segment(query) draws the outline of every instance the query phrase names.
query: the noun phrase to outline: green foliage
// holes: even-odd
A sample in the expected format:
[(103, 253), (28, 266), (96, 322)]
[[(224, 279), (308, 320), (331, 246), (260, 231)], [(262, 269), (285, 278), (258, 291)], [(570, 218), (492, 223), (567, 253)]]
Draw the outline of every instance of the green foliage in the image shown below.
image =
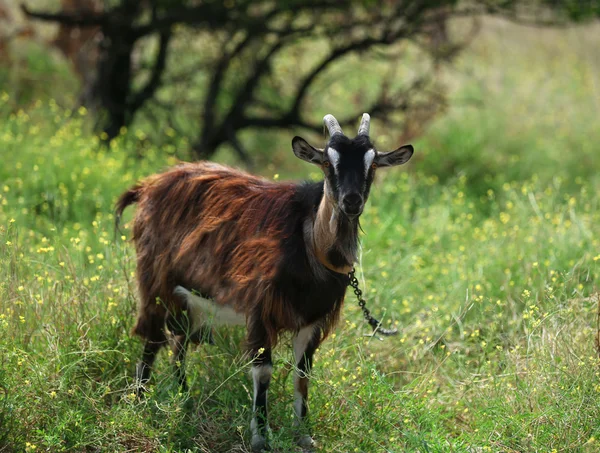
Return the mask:
[[(402, 332), (381, 342), (371, 337), (349, 292), (343, 322), (316, 355), (310, 397), (313, 430), (323, 452), (431, 452), (598, 451), (600, 407), (599, 361), (594, 346), (600, 270), (600, 165), (597, 152), (598, 132), (591, 123), (595, 100), (586, 94), (598, 75), (584, 51), (574, 52), (565, 42), (597, 44), (585, 30), (566, 37), (558, 32), (537, 36), (494, 22), (458, 68), (487, 83), (475, 88), (458, 77), (452, 108), (416, 146), (415, 161), (408, 170), (382, 171), (362, 221), (365, 232), (360, 274), (370, 309)], [(163, 148), (152, 147), (137, 129), (103, 151), (87, 131), (85, 111), (67, 112), (52, 102), (41, 102), (11, 114), (11, 97), (2, 96), (0, 191), (0, 447), (10, 451), (230, 451), (247, 452), (252, 392), (248, 364), (239, 352), (244, 332), (236, 327), (217, 330), (215, 347), (202, 346), (189, 354), (190, 394), (177, 392), (166, 350), (160, 354), (148, 397), (140, 402), (133, 395), (133, 369), (142, 347), (129, 333), (135, 309), (134, 251), (118, 232), (114, 239), (112, 207), (117, 196), (135, 180), (176, 162), (174, 154), (184, 155), (187, 143), (177, 138)], [(291, 353), (284, 343), (277, 351), (270, 397), (270, 417), (276, 451), (294, 451)], [(264, 151), (264, 175), (276, 178), (313, 170), (292, 159), (288, 135), (254, 135), (249, 141)], [(527, 40), (538, 46), (507, 55), (488, 51)], [(484, 102), (477, 110), (460, 104), (467, 95)], [(391, 135), (383, 142), (391, 147), (396, 138)], [(123, 236), (128, 238), (127, 211)], [(550, 65), (553, 78), (543, 77)]]
[(594, 0), (545, 0), (542, 3), (565, 14), (570, 20), (577, 21), (589, 20), (590, 19), (600, 17), (600, 4)]

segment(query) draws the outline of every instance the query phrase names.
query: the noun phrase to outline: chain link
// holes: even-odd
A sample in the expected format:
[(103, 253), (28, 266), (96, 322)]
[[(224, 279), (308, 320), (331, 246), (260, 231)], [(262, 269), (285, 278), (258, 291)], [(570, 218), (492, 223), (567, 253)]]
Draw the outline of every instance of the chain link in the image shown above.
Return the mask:
[(353, 268), (349, 275), (350, 280), (349, 284), (353, 289), (356, 296), (358, 300), (358, 304), (361, 309), (363, 313), (364, 318), (368, 321), (372, 318), (369, 311), (366, 307), (366, 301), (362, 297), (362, 292), (359, 287), (359, 282), (355, 275), (355, 269)]
[(389, 336), (397, 334), (398, 332), (397, 328), (387, 329), (382, 327), (380, 322), (370, 314), (370, 311), (366, 307), (366, 302), (363, 298), (361, 289), (359, 287), (359, 283), (357, 278), (355, 274), (355, 268), (352, 268), (352, 271), (348, 273), (349, 280), (349, 284), (353, 289), (356, 296), (358, 300), (358, 304), (362, 311), (364, 318), (373, 329), (375, 331), (385, 336)]

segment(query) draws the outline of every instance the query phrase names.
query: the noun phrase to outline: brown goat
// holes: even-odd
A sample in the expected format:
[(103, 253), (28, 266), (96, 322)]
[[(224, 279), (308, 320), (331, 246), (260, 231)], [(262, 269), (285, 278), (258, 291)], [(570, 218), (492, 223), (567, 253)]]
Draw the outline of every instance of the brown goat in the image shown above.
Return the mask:
[[(369, 139), (369, 116), (364, 114), (357, 138), (351, 139), (344, 136), (336, 120), (329, 114), (324, 118), (331, 137), (324, 151), (316, 149), (297, 136), (291, 144), (297, 157), (317, 165), (323, 170), (326, 179), (319, 183), (275, 183), (217, 164), (206, 162), (179, 165), (162, 174), (151, 176), (123, 194), (117, 204), (117, 220), (128, 205), (138, 202), (133, 231), (137, 254), (137, 273), (140, 295), (137, 323), (132, 331), (146, 340), (143, 357), (136, 370), (141, 389), (148, 380), (157, 351), (167, 342), (166, 326), (170, 332), (175, 359), (183, 364), (188, 341), (207, 334), (209, 324), (232, 323), (246, 324), (248, 350), (254, 359), (253, 366), (254, 394), (252, 428), (252, 448), (258, 452), (267, 446), (267, 391), (272, 371), (271, 351), (283, 331), (292, 332), (297, 371), (294, 381), (296, 424), (300, 424), (307, 413), (308, 377), (314, 352), (338, 320), (353, 263), (357, 261), (358, 219), (364, 207), (377, 167), (405, 164), (414, 152), (410, 144), (388, 153), (378, 153)], [(300, 445), (307, 448), (313, 445), (312, 437), (306, 435), (299, 438)], [(185, 373), (182, 365), (177, 368), (180, 384), (185, 387)]]

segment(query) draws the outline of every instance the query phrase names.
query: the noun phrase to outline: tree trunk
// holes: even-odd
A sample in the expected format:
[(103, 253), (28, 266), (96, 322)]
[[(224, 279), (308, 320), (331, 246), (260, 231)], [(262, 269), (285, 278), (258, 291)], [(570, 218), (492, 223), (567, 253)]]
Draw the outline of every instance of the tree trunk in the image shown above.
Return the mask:
[(128, 102), (130, 97), (131, 87), (131, 59), (134, 42), (123, 35), (115, 34), (110, 35), (106, 33), (101, 46), (101, 52), (98, 64), (98, 74), (95, 87), (95, 98), (99, 99), (102, 121), (102, 130), (107, 135), (103, 138), (108, 141), (118, 136), (122, 127), (127, 126), (131, 119)]

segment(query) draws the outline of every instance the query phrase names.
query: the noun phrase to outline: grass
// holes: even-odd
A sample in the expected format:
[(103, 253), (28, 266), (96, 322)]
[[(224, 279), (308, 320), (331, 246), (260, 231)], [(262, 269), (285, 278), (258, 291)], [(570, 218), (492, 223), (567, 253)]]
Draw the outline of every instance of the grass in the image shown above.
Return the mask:
[[(350, 291), (341, 324), (316, 355), (310, 397), (312, 428), (323, 452), (595, 452), (600, 441), (600, 364), (595, 346), (600, 268), (600, 222), (599, 133), (592, 120), (598, 116), (596, 62), (584, 51), (597, 45), (597, 28), (539, 33), (493, 20), (449, 79), (456, 85), (453, 106), (416, 145), (415, 163), (406, 171), (389, 171), (378, 180), (362, 222), (364, 231), (360, 278), (371, 310), (400, 329), (399, 336), (381, 341), (371, 337)], [(121, 138), (106, 152), (86, 133), (86, 111), (66, 112), (52, 102), (40, 101), (19, 112), (4, 95), (0, 139), (4, 163), (0, 173), (0, 451), (150, 451), (247, 452), (252, 389), (247, 364), (239, 352), (243, 331), (230, 327), (217, 331), (215, 347), (201, 347), (189, 354), (190, 394), (181, 394), (175, 386), (166, 351), (161, 352), (148, 398), (140, 402), (133, 395), (133, 370), (142, 348), (129, 334), (135, 309), (134, 254), (131, 245), (113, 232), (112, 206), (117, 195), (139, 178), (175, 162), (174, 149), (185, 149), (185, 139), (162, 149), (142, 145), (142, 132)], [(270, 397), (270, 416), (276, 452), (295, 451), (292, 429), (292, 369), (286, 341), (277, 351)], [(299, 176), (311, 176), (311, 169), (288, 155), (277, 154), (284, 168), (296, 168)], [(264, 167), (263, 174), (273, 178), (279, 167)], [(466, 98), (478, 100), (478, 108), (460, 102)]]

